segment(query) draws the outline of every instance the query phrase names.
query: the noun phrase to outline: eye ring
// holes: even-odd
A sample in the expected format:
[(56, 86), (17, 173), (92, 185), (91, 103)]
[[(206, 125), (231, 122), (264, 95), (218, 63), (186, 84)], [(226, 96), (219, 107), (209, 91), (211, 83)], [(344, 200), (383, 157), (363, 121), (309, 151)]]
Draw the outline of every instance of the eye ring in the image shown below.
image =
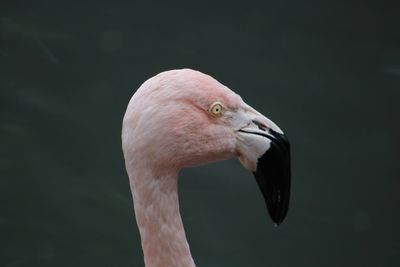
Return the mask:
[(210, 108), (210, 112), (212, 115), (217, 116), (221, 115), (223, 108), (222, 104), (220, 102), (216, 102), (212, 104)]

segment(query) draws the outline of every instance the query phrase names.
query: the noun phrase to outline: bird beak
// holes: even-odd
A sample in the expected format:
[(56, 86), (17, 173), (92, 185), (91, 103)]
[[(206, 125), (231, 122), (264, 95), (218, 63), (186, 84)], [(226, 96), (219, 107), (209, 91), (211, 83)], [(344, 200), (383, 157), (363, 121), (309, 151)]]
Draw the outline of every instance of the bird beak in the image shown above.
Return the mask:
[(242, 164), (253, 173), (264, 197), (269, 214), (274, 223), (278, 225), (283, 221), (286, 216), (288, 209), (290, 197), (291, 169), (290, 171), (290, 147), (289, 142), (279, 127), (270, 120), (249, 106), (245, 104), (244, 108), (239, 110), (235, 120), (235, 124), (245, 125), (237, 129), (238, 147), (239, 158)]

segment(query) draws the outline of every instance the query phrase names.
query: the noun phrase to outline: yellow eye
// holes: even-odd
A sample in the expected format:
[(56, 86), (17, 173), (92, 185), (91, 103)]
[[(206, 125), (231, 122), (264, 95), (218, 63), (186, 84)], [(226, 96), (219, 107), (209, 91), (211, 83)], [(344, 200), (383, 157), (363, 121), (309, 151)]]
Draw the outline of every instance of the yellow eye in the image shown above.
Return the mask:
[(223, 108), (222, 105), (218, 102), (217, 102), (212, 105), (210, 110), (212, 114), (213, 115), (217, 116), (221, 114)]

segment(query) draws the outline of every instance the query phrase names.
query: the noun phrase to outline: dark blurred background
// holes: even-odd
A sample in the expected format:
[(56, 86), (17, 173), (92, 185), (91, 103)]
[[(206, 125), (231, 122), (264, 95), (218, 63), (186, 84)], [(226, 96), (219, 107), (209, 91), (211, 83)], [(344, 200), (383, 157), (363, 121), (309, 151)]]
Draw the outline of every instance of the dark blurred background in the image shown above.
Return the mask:
[(399, 5), (384, 1), (199, 1), (195, 3), (160, 1), (5, 1), (0, 3), (0, 266), (9, 267), (37, 266), (143, 266), (142, 254), (120, 142), (121, 121), (129, 99), (143, 81), (163, 70), (188, 67), (208, 73), (241, 95), (245, 101), (278, 123), (288, 135), (292, 143), (293, 177), (291, 205), (287, 219), (279, 228), (274, 228), (254, 179), (235, 159), (183, 171), (180, 180), (181, 211), (194, 258), (199, 267), (226, 266), (400, 266), (400, 163), (399, 119), (400, 81), (400, 32)]

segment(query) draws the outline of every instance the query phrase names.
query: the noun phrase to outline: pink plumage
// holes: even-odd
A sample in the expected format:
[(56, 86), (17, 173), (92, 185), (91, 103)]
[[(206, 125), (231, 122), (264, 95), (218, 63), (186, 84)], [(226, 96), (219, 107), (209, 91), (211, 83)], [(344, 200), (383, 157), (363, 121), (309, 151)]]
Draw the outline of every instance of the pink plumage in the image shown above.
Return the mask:
[[(290, 165), (277, 166), (278, 172), (274, 171), (275, 178), (263, 178), (262, 174), (269, 163), (263, 158), (277, 158), (279, 163), (288, 161), (289, 147), (286, 138), (282, 139), (283, 133), (273, 122), (243, 102), (240, 96), (211, 77), (200, 72), (188, 69), (165, 71), (144, 82), (131, 99), (123, 120), (122, 143), (126, 168), (129, 176), (137, 223), (139, 228), (146, 267), (195, 267), (186, 238), (179, 210), (177, 183), (179, 170), (183, 168), (215, 161), (238, 157), (245, 167), (259, 176), (257, 180), (262, 191), (272, 218), (280, 223), (286, 215), (289, 197), (290, 175)], [(272, 151), (277, 143), (287, 154), (277, 153), (266, 155), (267, 151)]]

